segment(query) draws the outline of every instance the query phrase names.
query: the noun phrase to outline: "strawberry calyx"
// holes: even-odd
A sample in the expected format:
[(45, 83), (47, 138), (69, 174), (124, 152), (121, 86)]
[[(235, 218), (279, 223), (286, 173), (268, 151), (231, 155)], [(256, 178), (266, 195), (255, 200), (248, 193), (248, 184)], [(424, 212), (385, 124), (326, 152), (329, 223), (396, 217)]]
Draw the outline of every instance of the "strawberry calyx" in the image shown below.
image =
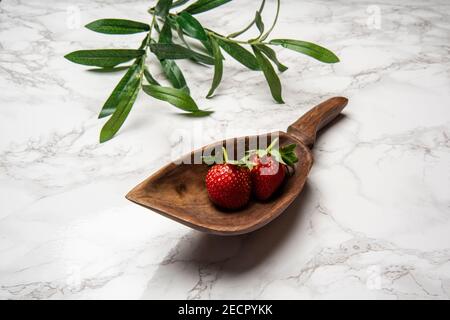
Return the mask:
[(255, 156), (260, 159), (266, 156), (271, 156), (278, 162), (288, 166), (292, 168), (297, 161), (298, 163), (298, 158), (295, 152), (296, 144), (291, 144), (284, 146), (280, 148), (275, 148), (279, 139), (277, 138), (272, 141), (272, 143), (265, 149), (255, 149), (247, 151), (245, 156), (239, 160), (233, 160), (229, 159), (228, 154), (226, 148), (222, 147), (222, 153), (217, 154), (212, 156), (203, 156), (202, 158), (204, 163), (208, 165), (219, 164), (230, 164), (238, 166), (246, 166), (250, 170), (257, 165), (254, 158)]
[(266, 149), (256, 149), (247, 151), (247, 155), (243, 159), (246, 164), (250, 170), (257, 164), (252, 160), (255, 156), (261, 159), (266, 156), (271, 156), (278, 162), (286, 165), (292, 168), (297, 161), (298, 163), (298, 158), (295, 152), (296, 144), (291, 144), (284, 146), (280, 148), (273, 148), (277, 145), (278, 139), (277, 137)]

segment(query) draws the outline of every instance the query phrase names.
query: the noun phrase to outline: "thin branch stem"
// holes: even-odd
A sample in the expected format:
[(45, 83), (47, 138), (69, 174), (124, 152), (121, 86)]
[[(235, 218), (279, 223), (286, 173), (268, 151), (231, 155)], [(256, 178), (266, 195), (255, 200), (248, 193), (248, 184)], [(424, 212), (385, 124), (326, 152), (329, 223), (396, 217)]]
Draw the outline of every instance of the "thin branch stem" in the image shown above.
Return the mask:
[[(239, 40), (232, 39), (242, 34), (251, 28), (256, 22), (256, 18), (246, 27), (242, 30), (238, 32), (231, 34), (227, 36), (222, 35), (212, 30), (205, 28), (205, 30), (209, 35), (221, 40), (238, 44), (249, 45), (267, 44), (262, 41), (267, 38), (267, 37), (273, 29), (278, 19), (279, 12), (280, 8), (280, 0), (277, 0), (277, 9), (275, 18), (271, 27), (260, 39)], [(153, 15), (153, 17), (151, 30), (156, 19), (155, 9), (156, 8), (152, 7), (148, 9), (149, 13)], [(258, 11), (260, 13), (262, 12), (265, 6), (265, 0), (263, 0)], [(169, 16), (175, 17), (179, 14), (169, 13)], [(148, 41), (152, 41), (149, 38)], [(155, 29), (158, 31), (158, 28)]]
[(277, 8), (276, 15), (271, 27), (261, 38), (261, 40), (265, 40), (267, 38), (274, 28), (277, 22), (279, 16), (280, 8), (280, 0), (277, 0)]
[[(245, 28), (240, 31), (229, 34), (226, 38), (235, 38), (249, 30), (256, 22), (256, 19), (253, 19)], [(259, 9), (258, 12), (261, 14), (264, 8), (265, 4), (265, 0), (263, 0)]]
[(140, 47), (138, 48), (140, 49), (144, 49), (144, 50), (148, 47), (149, 43), (151, 40), (152, 36), (152, 32), (156, 22), (155, 16), (153, 13), (152, 19), (149, 30), (146, 36), (142, 42)]
[[(154, 14), (155, 13), (155, 9), (156, 8), (153, 7), (149, 8), (147, 12), (151, 14)], [(178, 15), (174, 13), (170, 13), (169, 11), (168, 15), (173, 17), (176, 16)]]
[(155, 13), (153, 13), (152, 20), (150, 27), (149, 34), (149, 38), (151, 38), (151, 36), (153, 29), (156, 23), (157, 26), (156, 17)]
[(227, 42), (232, 42), (232, 43), (248, 45), (259, 44), (264, 44), (264, 42), (262, 42), (256, 39), (254, 39), (246, 41), (235, 40), (228, 38), (213, 31), (208, 29), (205, 29), (209, 35)]

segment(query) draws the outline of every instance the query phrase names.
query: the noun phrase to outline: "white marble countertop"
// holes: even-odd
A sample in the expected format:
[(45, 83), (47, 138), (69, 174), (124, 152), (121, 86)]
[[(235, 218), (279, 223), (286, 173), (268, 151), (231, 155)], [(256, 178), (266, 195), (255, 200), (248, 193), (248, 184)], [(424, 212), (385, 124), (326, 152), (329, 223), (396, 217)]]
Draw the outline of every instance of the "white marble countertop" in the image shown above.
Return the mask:
[[(366, 298), (407, 299), (412, 298), (449, 299), (450, 291), (450, 6), (448, 1), (369, 1), (283, 1), (280, 21), (272, 36), (303, 39), (325, 44), (339, 55), (341, 63), (329, 66), (287, 50), (276, 50), (290, 69), (281, 76), (286, 105), (274, 104), (261, 74), (247, 71), (230, 59), (226, 60), (224, 80), (213, 100), (204, 99), (213, 71), (181, 62), (193, 93), (200, 105), (216, 111), (211, 117), (199, 119), (183, 118), (175, 108), (141, 94), (125, 125), (114, 139), (102, 145), (97, 143), (102, 121), (97, 120), (98, 111), (122, 74), (95, 74), (62, 58), (64, 54), (77, 49), (119, 47), (135, 47), (142, 35), (127, 37), (96, 34), (81, 26), (95, 19), (113, 17), (146, 21), (149, 1), (77, 1), (76, 6), (67, 1), (7, 0), (0, 2), (0, 284), (0, 299), (182, 298), (244, 298), (248, 299), (277, 298)], [(123, 194), (172, 158), (194, 147), (223, 138), (279, 129), (283, 130), (310, 107), (333, 95), (345, 95), (351, 100), (342, 119), (321, 135), (314, 149), (315, 162), (304, 192), (279, 219), (259, 231), (239, 237), (221, 237), (204, 235), (127, 201)], [(212, 28), (233, 32), (251, 18), (260, 2), (236, 0), (211, 14), (198, 15), (201, 21)]]

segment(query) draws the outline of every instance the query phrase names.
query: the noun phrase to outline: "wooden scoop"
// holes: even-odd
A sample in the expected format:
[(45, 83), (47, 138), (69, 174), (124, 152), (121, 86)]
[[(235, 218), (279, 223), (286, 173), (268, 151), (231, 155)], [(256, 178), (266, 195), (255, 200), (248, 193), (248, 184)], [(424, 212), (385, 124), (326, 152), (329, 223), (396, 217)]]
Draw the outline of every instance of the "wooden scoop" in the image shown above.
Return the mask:
[[(177, 161), (167, 165), (138, 185), (127, 194), (126, 198), (176, 221), (203, 232), (222, 235), (235, 235), (247, 233), (259, 229), (280, 215), (301, 192), (313, 163), (313, 158), (310, 150), (316, 139), (317, 132), (337, 116), (347, 104), (348, 100), (343, 97), (334, 97), (314, 107), (295, 122), (287, 128), (287, 133), (277, 132), (262, 135), (229, 139), (212, 144), (195, 151)], [(237, 149), (238, 143), (245, 143), (246, 150), (258, 139), (262, 141), (268, 138), (268, 144), (275, 137), (279, 138), (279, 145), (297, 144), (295, 151), (299, 159), (295, 166), (294, 174), (287, 178), (280, 190), (266, 202), (260, 202), (252, 199), (248, 205), (242, 209), (234, 212), (224, 211), (217, 207), (209, 200), (205, 184), (205, 177), (209, 167), (205, 164), (191, 164), (195, 159), (199, 159), (213, 149), (219, 149), (223, 146), (233, 146)]]

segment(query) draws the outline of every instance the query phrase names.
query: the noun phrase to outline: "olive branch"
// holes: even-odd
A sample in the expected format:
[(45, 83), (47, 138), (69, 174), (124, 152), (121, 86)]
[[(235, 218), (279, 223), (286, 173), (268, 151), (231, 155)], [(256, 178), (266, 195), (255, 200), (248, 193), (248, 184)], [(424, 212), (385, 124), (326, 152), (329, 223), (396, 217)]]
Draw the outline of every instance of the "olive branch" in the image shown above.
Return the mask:
[[(278, 20), (281, 1), (277, 0), (275, 17), (270, 27), (266, 28), (261, 15), (266, 5), (266, 0), (262, 1), (252, 21), (241, 30), (227, 35), (223, 35), (205, 27), (193, 16), (214, 9), (232, 0), (197, 0), (178, 12), (172, 12), (173, 9), (187, 4), (191, 0), (160, 0), (147, 11), (152, 15), (150, 24), (122, 19), (100, 19), (87, 24), (86, 28), (99, 33), (121, 35), (140, 33), (147, 33), (137, 49), (114, 49), (80, 50), (69, 53), (64, 57), (72, 62), (84, 65), (99, 67), (98, 72), (112, 72), (126, 69), (126, 72), (104, 104), (99, 114), (99, 118), (109, 117), (100, 134), (100, 142), (104, 142), (112, 138), (124, 123), (141, 89), (147, 94), (156, 99), (165, 101), (182, 110), (189, 116), (198, 117), (209, 116), (213, 111), (200, 109), (190, 94), (190, 90), (182, 71), (175, 60), (188, 59), (202, 65), (214, 65), (214, 72), (211, 87), (206, 97), (211, 98), (221, 82), (223, 73), (223, 51), (250, 70), (263, 72), (273, 98), (277, 103), (283, 103), (281, 82), (272, 64), (276, 66), (279, 72), (285, 72), (288, 68), (278, 60), (276, 53), (270, 46), (280, 46), (309, 56), (325, 63), (339, 63), (338, 57), (330, 50), (310, 42), (288, 39), (277, 39), (267, 40)], [(170, 86), (163, 86), (154, 78), (148, 67), (152, 63), (160, 64), (164, 75)], [(258, 36), (247, 40), (235, 39), (255, 26), (258, 30)], [(186, 37), (199, 43), (201, 48), (195, 48), (187, 41)], [(131, 65), (118, 66), (129, 61), (133, 61)]]

